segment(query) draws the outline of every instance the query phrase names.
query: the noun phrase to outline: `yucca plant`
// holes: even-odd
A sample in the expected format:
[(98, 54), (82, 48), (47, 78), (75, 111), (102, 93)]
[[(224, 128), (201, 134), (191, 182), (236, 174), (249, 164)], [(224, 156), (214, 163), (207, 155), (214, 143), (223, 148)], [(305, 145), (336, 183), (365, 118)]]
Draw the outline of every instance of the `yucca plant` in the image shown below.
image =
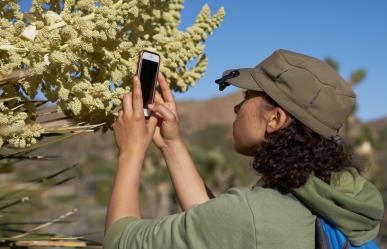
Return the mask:
[[(178, 30), (184, 0), (128, 0), (32, 0), (31, 8), (25, 13), (21, 12), (18, 0), (0, 1), (0, 169), (2, 180), (0, 190), (0, 211), (2, 216), (0, 245), (7, 247), (101, 247), (100, 243), (87, 240), (78, 235), (45, 233), (45, 230), (54, 224), (63, 223), (69, 217), (76, 213), (78, 209), (72, 208), (64, 212), (56, 212), (48, 221), (34, 222), (29, 219), (36, 210), (45, 208), (39, 201), (51, 188), (54, 192), (59, 186), (70, 185), (74, 176), (64, 177), (76, 166), (64, 167), (51, 174), (46, 175), (42, 172), (40, 176), (26, 182), (12, 177), (16, 166), (26, 165), (32, 160), (41, 162), (58, 158), (43, 153), (38, 155), (31, 155), (32, 152), (54, 147), (60, 142), (80, 134), (90, 132), (107, 132), (115, 120), (117, 108), (121, 106), (123, 94), (131, 89), (132, 79), (136, 71), (137, 55), (141, 48), (156, 51), (162, 56), (161, 70), (167, 78), (171, 88), (175, 91), (185, 92), (202, 76), (207, 66), (207, 58), (204, 53), (206, 39), (220, 24), (224, 16), (223, 7), (211, 16), (208, 5), (204, 5), (193, 24), (184, 31)], [(160, 178), (148, 172), (149, 179), (157, 184), (165, 182), (165, 174)], [(42, 100), (36, 99), (39, 91), (46, 99)], [(44, 108), (49, 102), (54, 103), (54, 108)], [(149, 166), (145, 171), (151, 171)]]
[[(40, 90), (47, 100), (56, 104), (56, 111), (64, 114), (76, 122), (70, 129), (85, 123), (98, 125), (103, 123), (102, 131), (107, 131), (116, 118), (115, 110), (120, 106), (123, 94), (131, 88), (133, 77), (136, 71), (137, 56), (141, 48), (156, 51), (162, 56), (160, 70), (164, 73), (173, 90), (184, 92), (202, 76), (207, 66), (207, 59), (204, 53), (206, 39), (220, 24), (224, 16), (224, 9), (220, 8), (217, 13), (211, 15), (208, 5), (204, 5), (193, 24), (184, 31), (177, 30), (180, 23), (180, 12), (183, 7), (183, 0), (132, 0), (128, 1), (118, 0), (32, 0), (32, 5), (28, 13), (21, 13), (17, 0), (0, 1), (0, 145), (10, 143), (18, 147), (31, 146), (46, 131), (47, 127), (37, 122), (35, 106), (31, 103)], [(56, 126), (57, 132), (62, 131)], [(194, 66), (188, 68), (189, 63)]]
[[(57, 216), (47, 221), (32, 221), (31, 217), (36, 215), (32, 215), (32, 213), (46, 208), (43, 203), (44, 197), (48, 191), (56, 191), (58, 187), (72, 183), (70, 182), (75, 177), (66, 175), (79, 165), (76, 164), (60, 169), (53, 173), (37, 177), (23, 181), (15, 177), (14, 169), (17, 167), (23, 167), (29, 160), (43, 161), (57, 159), (57, 156), (37, 155), (29, 155), (38, 149), (43, 149), (48, 146), (53, 146), (72, 137), (81, 132), (64, 134), (54, 133), (50, 134), (55, 137), (25, 149), (19, 149), (6, 146), (2, 150), (0, 157), (0, 176), (2, 180), (0, 183), (0, 214), (1, 218), (0, 229), (0, 245), (3, 247), (15, 248), (38, 247), (97, 247), (102, 248), (101, 243), (87, 240), (82, 236), (50, 233), (44, 232), (55, 224), (69, 225), (67, 219), (77, 212), (77, 208), (72, 208), (64, 213), (58, 213)], [(57, 213), (55, 210), (50, 211)]]

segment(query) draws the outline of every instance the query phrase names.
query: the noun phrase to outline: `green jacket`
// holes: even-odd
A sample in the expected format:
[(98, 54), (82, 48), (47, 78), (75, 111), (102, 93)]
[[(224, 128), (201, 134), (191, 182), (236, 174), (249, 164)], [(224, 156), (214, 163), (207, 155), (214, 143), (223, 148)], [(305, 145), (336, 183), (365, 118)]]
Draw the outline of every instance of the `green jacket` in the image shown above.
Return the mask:
[[(107, 231), (104, 240), (104, 249), (151, 249), (155, 248), (182, 249), (220, 248), (225, 249), (247, 249), (251, 248), (260, 249), (293, 249), (314, 248), (315, 215), (311, 212), (309, 207), (341, 227), (350, 238), (352, 242), (362, 243), (369, 239), (373, 239), (377, 234), (384, 210), (381, 196), (376, 188), (353, 170), (334, 175), (337, 180), (334, 184), (329, 185), (312, 175), (304, 186), (285, 195), (273, 189), (260, 187), (259, 182), (250, 189), (246, 187), (234, 187), (219, 196), (204, 203), (192, 206), (184, 212), (153, 219), (140, 219), (129, 216), (117, 219)], [(309, 208), (304, 207), (305, 203)]]

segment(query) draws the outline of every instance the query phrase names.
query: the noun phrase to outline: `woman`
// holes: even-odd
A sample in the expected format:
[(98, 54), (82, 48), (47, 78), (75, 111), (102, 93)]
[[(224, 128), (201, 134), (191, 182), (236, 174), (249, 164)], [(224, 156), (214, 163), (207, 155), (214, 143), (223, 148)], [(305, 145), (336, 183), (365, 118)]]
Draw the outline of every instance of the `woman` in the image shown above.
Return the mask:
[[(117, 144), (120, 150), (117, 171), (106, 218), (104, 248), (244, 248), (264, 249), (269, 248), (315, 248), (315, 221), (318, 214), (337, 226), (355, 246), (376, 238), (384, 211), (380, 192), (360, 175), (338, 133), (355, 104), (355, 95), (342, 78), (324, 62), (312, 57), (281, 49), (276, 51), (254, 68), (227, 70), (217, 82), (222, 87), (232, 84), (245, 90), (245, 99), (234, 108), (236, 119), (233, 125), (234, 147), (237, 153), (254, 157), (253, 167), (262, 176), (253, 188), (234, 187), (215, 198), (211, 197), (195, 167), (180, 135), (176, 105), (167, 83), (162, 75), (158, 75), (162, 96), (157, 93), (155, 105), (151, 106), (153, 113), (148, 121), (144, 120), (140, 83), (135, 78), (133, 92), (124, 95), (123, 109), (113, 127)], [(147, 149), (152, 139), (155, 145), (162, 151), (183, 212), (153, 219), (141, 219), (138, 196), (141, 167)]]

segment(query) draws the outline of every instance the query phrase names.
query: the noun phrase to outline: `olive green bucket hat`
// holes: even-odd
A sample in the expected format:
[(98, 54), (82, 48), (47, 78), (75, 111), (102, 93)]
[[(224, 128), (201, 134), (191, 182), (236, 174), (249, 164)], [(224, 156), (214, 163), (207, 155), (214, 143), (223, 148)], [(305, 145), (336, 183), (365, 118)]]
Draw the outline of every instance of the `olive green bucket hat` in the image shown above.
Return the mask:
[(346, 81), (328, 64), (316, 58), (287, 50), (282, 49), (278, 49), (260, 63), (254, 68), (243, 68), (226, 70), (221, 78), (214, 81), (218, 84), (221, 91), (230, 84), (245, 89), (257, 91), (264, 91), (283, 108), (304, 124), (316, 132), (329, 139), (338, 139), (338, 135), (340, 128), (344, 126), (347, 118), (355, 106), (356, 100), (356, 95)]

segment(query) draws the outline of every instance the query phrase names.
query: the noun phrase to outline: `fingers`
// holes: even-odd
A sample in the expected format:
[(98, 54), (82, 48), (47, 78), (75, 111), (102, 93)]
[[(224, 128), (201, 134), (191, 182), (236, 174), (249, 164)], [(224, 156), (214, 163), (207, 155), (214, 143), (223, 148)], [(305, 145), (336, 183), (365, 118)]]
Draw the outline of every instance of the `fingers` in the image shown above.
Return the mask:
[(155, 96), (155, 102), (158, 103), (165, 103), (160, 93), (156, 91)]
[(117, 113), (117, 117), (115, 121), (114, 121), (111, 126), (114, 130), (115, 129), (118, 122), (122, 122), (123, 114), (123, 110), (120, 108)]
[(166, 108), (165, 103), (155, 103), (154, 105), (150, 105), (149, 107), (152, 111), (157, 112), (162, 116), (164, 120), (167, 120), (174, 121), (178, 120), (177, 116), (167, 107)]
[(123, 101), (122, 105), (123, 113), (131, 116), (133, 114), (138, 117), (142, 117), (143, 113), (143, 103), (141, 85), (139, 78), (136, 75), (133, 80), (133, 86), (132, 91), (124, 93)]
[(142, 95), (141, 84), (139, 78), (136, 76), (135, 75), (133, 82), (133, 112), (135, 116), (139, 117), (143, 115), (143, 100)]
[(124, 112), (121, 108), (118, 112), (117, 120), (115, 121), (122, 121)]
[(155, 96), (155, 103), (161, 103), (165, 105), (163, 106), (165, 106), (176, 115), (177, 115), (177, 109), (175, 104), (173, 103), (165, 103), (163, 99), (159, 93), (158, 92)]
[(149, 131), (151, 132), (149, 133), (153, 135), (155, 130), (158, 123), (158, 118), (156, 116), (152, 115), (151, 115), (146, 123), (147, 126)]
[(123, 112), (128, 114), (131, 115), (133, 111), (132, 108), (132, 94), (131, 92), (128, 92), (124, 93), (124, 94), (122, 102), (122, 106)]
[(167, 102), (174, 103), (175, 101), (173, 97), (172, 93), (167, 82), (166, 82), (165, 78), (162, 73), (159, 72), (157, 76), (159, 82), (163, 97), (164, 97), (166, 103)]
[(121, 108), (118, 112), (118, 117), (122, 117), (123, 113), (123, 110)]

